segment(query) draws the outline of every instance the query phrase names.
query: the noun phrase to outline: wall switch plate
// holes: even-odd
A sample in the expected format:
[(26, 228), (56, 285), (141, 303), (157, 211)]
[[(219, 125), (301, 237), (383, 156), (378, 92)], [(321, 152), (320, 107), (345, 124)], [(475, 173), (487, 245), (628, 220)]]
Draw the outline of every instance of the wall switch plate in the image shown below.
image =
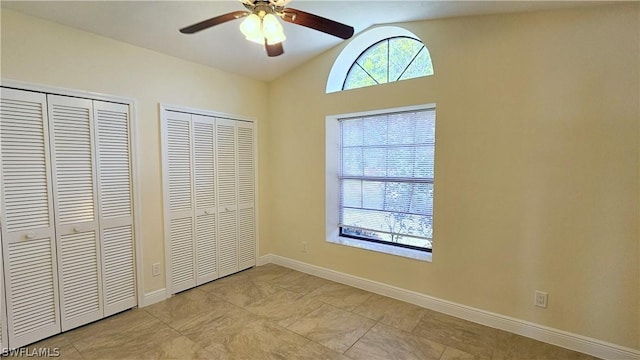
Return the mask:
[(535, 291), (535, 295), (534, 304), (535, 306), (543, 308), (547, 308), (548, 304), (548, 293), (540, 291)]
[(160, 263), (156, 263), (152, 264), (152, 276), (159, 276), (160, 274)]

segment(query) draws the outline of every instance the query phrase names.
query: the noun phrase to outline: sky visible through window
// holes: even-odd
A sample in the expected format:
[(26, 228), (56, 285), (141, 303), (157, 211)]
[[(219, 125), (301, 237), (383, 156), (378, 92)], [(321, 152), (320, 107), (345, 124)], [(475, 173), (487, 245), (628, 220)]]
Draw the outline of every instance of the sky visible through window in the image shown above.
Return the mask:
[(423, 43), (413, 38), (401, 36), (385, 39), (374, 44), (367, 49), (358, 57), (349, 70), (345, 79), (343, 90), (358, 88), (430, 75), (434, 73), (430, 55)]

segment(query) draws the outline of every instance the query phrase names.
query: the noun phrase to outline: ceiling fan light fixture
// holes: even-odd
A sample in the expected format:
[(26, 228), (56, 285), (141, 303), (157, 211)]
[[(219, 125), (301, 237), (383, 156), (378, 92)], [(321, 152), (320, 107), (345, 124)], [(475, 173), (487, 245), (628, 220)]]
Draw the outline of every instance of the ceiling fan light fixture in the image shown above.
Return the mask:
[(262, 31), (264, 36), (267, 40), (267, 44), (272, 45), (282, 42), (287, 39), (284, 34), (282, 26), (275, 15), (271, 14), (264, 15), (262, 26)]
[(261, 28), (262, 26), (262, 22), (259, 16), (255, 14), (251, 14), (245, 18), (245, 19), (240, 25), (240, 29), (243, 34), (246, 38), (248, 40), (261, 44), (263, 43), (263, 36)]

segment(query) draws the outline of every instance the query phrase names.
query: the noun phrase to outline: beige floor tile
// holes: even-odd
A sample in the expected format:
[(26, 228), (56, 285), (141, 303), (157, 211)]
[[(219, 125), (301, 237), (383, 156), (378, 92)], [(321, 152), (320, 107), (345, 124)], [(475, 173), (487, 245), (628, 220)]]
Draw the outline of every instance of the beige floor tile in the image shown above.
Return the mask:
[(127, 331), (127, 332), (103, 334), (95, 334), (90, 337), (86, 337), (72, 342), (73, 345), (85, 359), (99, 359), (103, 360), (114, 359), (155, 359), (160, 357), (160, 354), (166, 353), (166, 348), (171, 347), (174, 342), (181, 335), (159, 320), (156, 320), (151, 326), (142, 328), (138, 327), (136, 332)]
[(424, 308), (401, 301), (374, 294), (363, 303), (354, 309), (353, 312), (388, 325), (390, 325), (405, 331), (410, 332), (416, 327), (423, 315), (428, 312)]
[(501, 360), (513, 359), (512, 360), (527, 359), (536, 360), (534, 359), (547, 360), (593, 360), (598, 358), (588, 355), (552, 345), (518, 335), (502, 331), (498, 331), (498, 336), (496, 349), (492, 359)]
[(243, 275), (244, 274), (254, 281), (271, 281), (277, 278), (292, 272), (294, 272), (294, 270), (288, 268), (273, 264), (268, 264), (262, 266), (254, 267), (250, 269), (243, 271)]
[(71, 360), (82, 359), (82, 356), (63, 334), (51, 337), (19, 349), (15, 349), (10, 357), (25, 358), (46, 358), (67, 359)]
[(436, 312), (428, 311), (411, 333), (463, 351), (478, 356), (490, 357), (496, 345), (497, 330), (492, 328)]
[(331, 282), (320, 287), (308, 294), (308, 295), (328, 304), (350, 311), (365, 302), (372, 294), (372, 293), (355, 288), (339, 283)]
[(89, 324), (83, 326), (65, 333), (64, 335), (71, 343), (75, 345), (81, 340), (90, 339), (95, 337), (104, 338), (124, 336), (148, 329), (158, 325), (163, 325), (163, 323), (142, 309), (132, 309), (96, 322)]
[(307, 297), (301, 294), (282, 289), (275, 293), (265, 297), (245, 307), (245, 309), (255, 314), (276, 322), (281, 326), (286, 327), (306, 315), (323, 305), (321, 301), (313, 298)]
[(348, 358), (365, 360), (372, 359), (378, 359), (382, 360), (391, 359), (403, 359), (408, 360), (413, 359), (418, 360), (439, 359), (445, 348), (445, 346), (436, 342), (423, 338), (384, 324), (378, 323), (353, 345), (345, 354)]
[(144, 308), (143, 309), (175, 329), (179, 329), (188, 323), (208, 314), (212, 308), (222, 306), (223, 300), (212, 297), (208, 294), (198, 289), (194, 289), (177, 294), (166, 300)]
[(290, 325), (288, 329), (319, 343), (337, 352), (343, 353), (350, 347), (376, 323), (369, 319), (326, 304)]
[(160, 345), (156, 350), (149, 353), (151, 355), (156, 359), (168, 359), (183, 360), (192, 359), (209, 359), (213, 360), (217, 358), (212, 354), (208, 352), (185, 336), (177, 336), (179, 337), (174, 337), (160, 344)]
[(301, 347), (292, 355), (291, 359), (302, 360), (349, 360), (349, 358), (342, 354), (332, 350), (313, 341), (309, 341), (307, 344)]
[(206, 349), (215, 356), (216, 359), (289, 359), (298, 349), (310, 341), (309, 340), (277, 325), (264, 320), (258, 320), (247, 325), (237, 328), (232, 331), (221, 332), (209, 345)]
[(212, 292), (223, 286), (225, 286), (231, 283), (235, 283), (240, 281), (249, 280), (248, 276), (243, 272), (238, 273), (234, 274), (221, 278), (215, 280), (198, 286), (198, 289), (209, 293)]
[(281, 290), (281, 288), (271, 284), (263, 282), (255, 281), (246, 278), (239, 281), (231, 282), (208, 293), (211, 294), (219, 298), (241, 307), (247, 306)]
[(439, 360), (490, 360), (490, 357), (470, 354), (457, 349), (451, 347), (447, 347)]
[(272, 284), (279, 286), (287, 290), (303, 294), (308, 294), (321, 287), (324, 285), (333, 283), (334, 282), (297, 271), (293, 271), (271, 281)]
[(205, 349), (211, 345), (217, 343), (227, 334), (237, 333), (254, 322), (263, 319), (260, 317), (232, 304), (226, 303), (221, 306), (214, 309), (208, 314), (186, 324), (179, 329), (180, 333), (198, 344)]

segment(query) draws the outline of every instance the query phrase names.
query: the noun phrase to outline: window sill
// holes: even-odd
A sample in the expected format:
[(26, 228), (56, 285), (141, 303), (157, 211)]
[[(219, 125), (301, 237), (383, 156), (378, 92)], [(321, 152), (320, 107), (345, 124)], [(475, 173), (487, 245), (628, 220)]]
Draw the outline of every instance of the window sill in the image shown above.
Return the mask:
[(343, 245), (392, 255), (423, 261), (430, 262), (432, 261), (432, 253), (389, 245), (350, 238), (341, 237), (327, 239), (327, 241), (331, 243)]

